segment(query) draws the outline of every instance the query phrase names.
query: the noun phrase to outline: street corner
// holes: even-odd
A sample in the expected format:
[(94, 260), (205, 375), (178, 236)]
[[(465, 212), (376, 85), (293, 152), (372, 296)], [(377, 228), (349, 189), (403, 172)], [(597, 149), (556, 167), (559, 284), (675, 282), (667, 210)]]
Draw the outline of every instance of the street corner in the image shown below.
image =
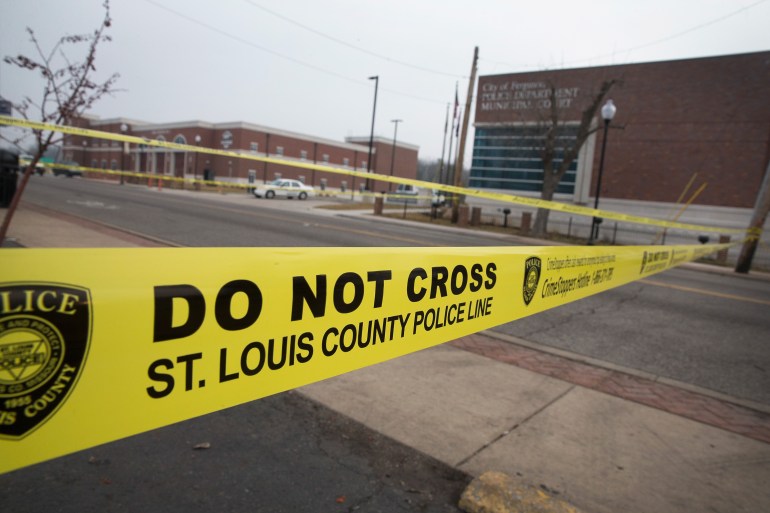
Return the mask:
[(459, 508), (467, 513), (581, 513), (578, 509), (562, 500), (555, 497), (541, 489), (531, 487), (515, 480), (503, 472), (487, 471), (472, 481), (464, 491), (458, 504)]

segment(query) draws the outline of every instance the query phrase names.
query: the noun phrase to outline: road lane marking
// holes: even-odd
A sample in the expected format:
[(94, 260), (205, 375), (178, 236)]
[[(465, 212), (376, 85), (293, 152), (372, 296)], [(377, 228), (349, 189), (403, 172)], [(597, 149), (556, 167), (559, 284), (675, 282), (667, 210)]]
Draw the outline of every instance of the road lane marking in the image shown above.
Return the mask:
[[(392, 235), (387, 235), (367, 230), (362, 230), (319, 223), (311, 223), (314, 227), (330, 229), (335, 231), (368, 236), (376, 238), (385, 239), (414, 244), (418, 246), (422, 246), (439, 247), (444, 245), (436, 244), (417, 239)], [(290, 217), (272, 214), (264, 214), (262, 211), (258, 212), (246, 210), (247, 206), (239, 208), (227, 207), (209, 204), (204, 207), (211, 209), (255, 217), (262, 219), (269, 219), (300, 224), (307, 225), (307, 221), (299, 221)], [(188, 204), (191, 202), (180, 199), (166, 197), (164, 201), (171, 201), (180, 204)], [(202, 201), (199, 205), (203, 205)]]
[[(359, 235), (411, 244), (421, 247), (444, 247), (446, 244), (429, 243), (424, 240), (394, 235), (389, 235), (367, 230), (356, 229), (320, 223), (310, 223), (311, 226)], [(216, 200), (209, 202), (201, 202), (197, 204), (206, 208), (264, 219), (308, 225), (307, 221), (299, 221), (291, 217), (280, 215), (264, 213), (265, 210), (274, 210), (269, 208), (258, 211), (249, 210), (249, 206), (244, 205), (239, 208), (215, 205)], [(129, 194), (136, 198), (147, 199), (146, 191), (128, 188), (123, 190), (125, 195)], [(164, 196), (163, 202), (189, 205), (190, 201), (180, 197)], [(113, 229), (123, 230), (127, 229), (109, 225)]]
[(669, 284), (647, 279), (642, 279), (640, 283), (652, 285), (686, 292), (690, 292), (703, 295), (752, 303), (770, 306), (770, 301), (742, 296), (711, 291), (704, 289), (689, 287), (678, 285)]

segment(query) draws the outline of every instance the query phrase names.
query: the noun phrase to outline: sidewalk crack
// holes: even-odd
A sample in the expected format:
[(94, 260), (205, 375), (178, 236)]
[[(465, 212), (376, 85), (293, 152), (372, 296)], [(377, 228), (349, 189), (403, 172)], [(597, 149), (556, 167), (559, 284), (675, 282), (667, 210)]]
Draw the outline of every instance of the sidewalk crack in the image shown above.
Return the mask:
[(454, 467), (458, 468), (465, 464), (483, 451), (508, 435), (531, 420), (545, 410), (560, 400), (577, 387), (577, 385), (573, 385), (547, 403), (519, 422), (514, 425), (509, 429), (505, 430), (484, 444), (472, 453), (455, 464)]

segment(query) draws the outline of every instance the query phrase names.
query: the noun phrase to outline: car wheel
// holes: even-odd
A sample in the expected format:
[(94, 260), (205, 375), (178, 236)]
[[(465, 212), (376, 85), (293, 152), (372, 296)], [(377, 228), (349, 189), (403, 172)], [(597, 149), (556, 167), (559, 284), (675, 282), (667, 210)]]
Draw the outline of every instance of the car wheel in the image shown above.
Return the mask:
[(307, 199), (307, 193), (305, 192), (300, 192), (298, 196), (299, 201), (300, 200), (303, 200)]
[(267, 190), (269, 191), (266, 191), (265, 196), (267, 199), (271, 199), (275, 197), (275, 192), (271, 190)]

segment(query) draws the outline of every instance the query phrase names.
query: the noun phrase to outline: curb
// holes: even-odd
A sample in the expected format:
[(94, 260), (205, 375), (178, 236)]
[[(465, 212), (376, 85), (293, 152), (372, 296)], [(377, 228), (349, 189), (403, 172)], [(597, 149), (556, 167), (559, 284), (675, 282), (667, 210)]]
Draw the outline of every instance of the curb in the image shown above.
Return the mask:
[(463, 492), (458, 507), (467, 513), (581, 513), (579, 509), (560, 499), (555, 497), (541, 489), (525, 485), (515, 480), (506, 474), (489, 470), (473, 480)]
[(647, 380), (652, 382), (666, 385), (710, 398), (719, 401), (764, 413), (770, 415), (770, 406), (759, 402), (732, 396), (703, 387), (691, 384), (648, 372), (612, 363), (591, 357), (548, 346), (496, 331), (492, 328), (476, 333), (501, 341), (582, 364)]
[(126, 236), (135, 239), (134, 243), (141, 247), (148, 246), (145, 242), (149, 243), (149, 247), (157, 246), (162, 247), (184, 247), (184, 246), (162, 239), (126, 228), (87, 218), (81, 215), (53, 210), (41, 205), (27, 202), (24, 206), (24, 208), (42, 215), (54, 218), (75, 224), (84, 228), (104, 233), (117, 238), (125, 239)]

